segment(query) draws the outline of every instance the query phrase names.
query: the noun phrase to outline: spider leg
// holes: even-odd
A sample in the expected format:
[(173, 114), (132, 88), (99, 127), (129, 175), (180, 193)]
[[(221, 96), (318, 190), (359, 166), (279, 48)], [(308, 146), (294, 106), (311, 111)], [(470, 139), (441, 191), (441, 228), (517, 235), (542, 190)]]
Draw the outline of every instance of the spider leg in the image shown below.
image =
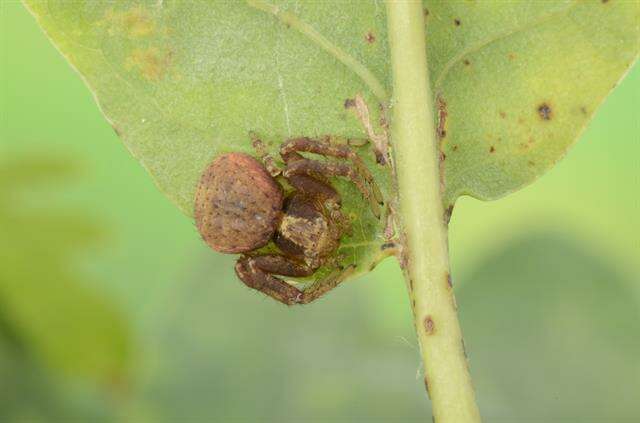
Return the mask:
[(287, 167), (283, 173), (285, 177), (290, 178), (297, 175), (305, 175), (313, 177), (314, 175), (333, 176), (340, 176), (349, 179), (357, 188), (365, 199), (369, 201), (370, 206), (374, 215), (378, 218), (380, 217), (380, 206), (372, 193), (367, 187), (360, 174), (351, 166), (342, 163), (326, 162), (327, 163), (304, 158), (287, 163)]
[(337, 191), (327, 183), (315, 177), (304, 175), (293, 175), (286, 178), (289, 182), (296, 190), (320, 201), (329, 214), (331, 218), (338, 226), (342, 232), (351, 235), (351, 220), (341, 210), (341, 198)]
[(355, 269), (355, 265), (349, 265), (346, 269), (338, 266), (325, 278), (315, 282), (304, 291), (301, 300), (301, 304), (307, 304), (317, 299), (336, 287), (345, 280), (346, 277)]
[(269, 254), (257, 256), (242, 256), (236, 264), (235, 269), (237, 275), (243, 283), (249, 287), (260, 291), (280, 302), (289, 305), (302, 303), (304, 293), (298, 289), (272, 274), (276, 274), (286, 276), (298, 277), (309, 276), (314, 273), (316, 269), (294, 261), (284, 256), (275, 254)]
[(254, 132), (250, 132), (250, 136), (252, 141), (252, 145), (254, 149), (260, 158), (263, 162), (267, 170), (271, 175), (272, 177), (276, 177), (282, 173), (282, 169), (276, 164), (275, 160), (268, 152), (263, 142)]
[(284, 142), (280, 150), (281, 155), (286, 163), (302, 159), (302, 157), (298, 152), (307, 152), (351, 161), (357, 172), (360, 176), (369, 185), (373, 197), (379, 204), (383, 204), (383, 198), (373, 176), (360, 157), (354, 150), (348, 146), (355, 145), (362, 140), (354, 140), (342, 137), (326, 136), (321, 139), (312, 139), (304, 137), (291, 139)]
[(243, 283), (249, 287), (260, 291), (286, 305), (307, 304), (315, 300), (339, 285), (355, 266), (351, 266), (346, 269), (337, 266), (326, 278), (316, 281), (309, 287), (303, 291), (296, 288), (273, 274), (296, 277), (309, 276), (315, 272), (315, 268), (300, 264), (284, 256), (275, 254), (268, 254), (260, 256), (244, 256), (239, 259), (235, 267), (236, 273)]

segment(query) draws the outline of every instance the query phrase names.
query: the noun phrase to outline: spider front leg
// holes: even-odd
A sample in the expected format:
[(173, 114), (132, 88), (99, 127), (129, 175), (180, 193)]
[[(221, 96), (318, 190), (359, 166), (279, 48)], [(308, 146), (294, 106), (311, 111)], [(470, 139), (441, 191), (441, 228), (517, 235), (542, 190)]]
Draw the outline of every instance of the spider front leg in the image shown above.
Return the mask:
[[(342, 176), (350, 180), (370, 203), (373, 212), (376, 217), (380, 217), (380, 206), (383, 202), (382, 195), (373, 176), (357, 153), (350, 148), (348, 139), (328, 136), (321, 140), (303, 137), (288, 140), (281, 146), (280, 153), (287, 166), (284, 173), (285, 176), (302, 175)], [(304, 158), (299, 152), (305, 152), (343, 159), (351, 161), (351, 165), (334, 163), (326, 163)]]
[(282, 169), (276, 164), (275, 160), (268, 152), (266, 147), (261, 139), (254, 132), (250, 132), (249, 134), (251, 138), (253, 147), (256, 152), (264, 164), (266, 169), (270, 173), (272, 177), (276, 177), (282, 173)]
[(279, 278), (273, 275), (275, 274), (284, 276), (299, 277), (309, 276), (314, 273), (316, 269), (296, 262), (284, 256), (275, 254), (269, 254), (257, 256), (244, 256), (240, 258), (236, 264), (235, 269), (236, 273), (240, 280), (249, 287), (260, 291), (280, 302), (289, 305), (298, 304), (302, 303), (303, 297), (303, 292)]
[(284, 256), (275, 254), (268, 254), (259, 256), (244, 256), (239, 259), (235, 267), (236, 274), (247, 286), (262, 292), (285, 305), (307, 304), (315, 300), (340, 284), (351, 269), (351, 267), (346, 270), (337, 267), (327, 278), (315, 282), (303, 292), (274, 275), (301, 277), (312, 275), (317, 269), (296, 262)]

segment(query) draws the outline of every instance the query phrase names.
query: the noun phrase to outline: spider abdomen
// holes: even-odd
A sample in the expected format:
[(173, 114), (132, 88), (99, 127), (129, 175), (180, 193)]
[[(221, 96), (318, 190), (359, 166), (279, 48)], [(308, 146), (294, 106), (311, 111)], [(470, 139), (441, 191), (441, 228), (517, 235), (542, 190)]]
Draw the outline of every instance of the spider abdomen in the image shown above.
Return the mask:
[(245, 153), (228, 153), (220, 156), (213, 161), (203, 173), (196, 192), (195, 211), (195, 219), (198, 230), (207, 244), (216, 251), (227, 253), (240, 253), (250, 251), (263, 246), (272, 238), (278, 224), (283, 204), (283, 196), (281, 187), (271, 176), (260, 162)]

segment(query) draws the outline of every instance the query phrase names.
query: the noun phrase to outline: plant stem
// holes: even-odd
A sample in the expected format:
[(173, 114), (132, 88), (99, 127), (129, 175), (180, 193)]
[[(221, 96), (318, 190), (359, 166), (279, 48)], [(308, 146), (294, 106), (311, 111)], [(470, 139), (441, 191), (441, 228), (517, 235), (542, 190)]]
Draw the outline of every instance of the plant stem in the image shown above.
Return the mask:
[(425, 382), (433, 406), (434, 420), (439, 423), (480, 422), (480, 416), (476, 403), (463, 344), (449, 272), (447, 229), (442, 206), (438, 148), (433, 115), (433, 103), (429, 83), (422, 2), (410, 0), (395, 1), (387, 0), (388, 29), (393, 73), (393, 93), (392, 140), (399, 198), (398, 224), (404, 234), (402, 262), (412, 303), (417, 334), (425, 369)]

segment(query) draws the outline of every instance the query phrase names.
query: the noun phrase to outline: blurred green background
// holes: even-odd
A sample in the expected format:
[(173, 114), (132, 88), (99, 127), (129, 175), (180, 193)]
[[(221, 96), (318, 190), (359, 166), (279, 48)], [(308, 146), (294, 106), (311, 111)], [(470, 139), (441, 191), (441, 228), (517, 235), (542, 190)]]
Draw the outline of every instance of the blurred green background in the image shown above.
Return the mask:
[[(430, 415), (405, 288), (397, 265), (389, 259), (368, 276), (346, 284), (320, 301), (304, 308), (286, 308), (246, 289), (232, 274), (233, 258), (214, 254), (201, 243), (193, 224), (163, 197), (102, 117), (89, 91), (48, 41), (19, 2), (3, 1), (0, 5), (0, 422), (127, 421), (133, 422), (220, 421), (426, 421)], [(569, 156), (534, 185), (492, 204), (464, 198), (457, 204), (451, 226), (452, 271), (478, 401), (486, 421), (640, 421), (640, 110), (640, 67), (636, 67), (611, 95)]]

